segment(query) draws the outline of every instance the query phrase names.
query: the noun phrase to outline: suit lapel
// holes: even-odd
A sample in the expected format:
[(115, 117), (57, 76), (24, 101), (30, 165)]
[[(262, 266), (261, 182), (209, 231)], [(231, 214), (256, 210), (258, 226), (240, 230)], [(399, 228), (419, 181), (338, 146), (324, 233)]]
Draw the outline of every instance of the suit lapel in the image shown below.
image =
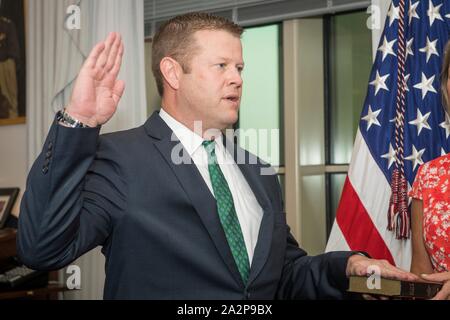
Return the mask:
[[(154, 144), (172, 170), (183, 189), (191, 201), (219, 253), (235, 279), (242, 287), (244, 285), (228, 244), (218, 215), (216, 201), (207, 186), (197, 168), (190, 157), (191, 164), (174, 164), (171, 158), (172, 151), (178, 145), (179, 141), (171, 141), (172, 132), (156, 112), (150, 118), (144, 126), (148, 134), (154, 138)], [(183, 148), (184, 155), (189, 153)]]

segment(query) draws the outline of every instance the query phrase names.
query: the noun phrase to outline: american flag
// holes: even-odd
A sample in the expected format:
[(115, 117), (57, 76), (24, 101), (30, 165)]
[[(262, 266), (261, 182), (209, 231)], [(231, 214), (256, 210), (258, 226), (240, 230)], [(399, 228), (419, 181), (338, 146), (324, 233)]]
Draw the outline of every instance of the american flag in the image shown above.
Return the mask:
[[(361, 116), (349, 170), (326, 251), (347, 250), (360, 250), (368, 252), (373, 258), (384, 259), (409, 271), (411, 259), (410, 227), (408, 223), (409, 213), (407, 194), (397, 189), (393, 195), (400, 198), (404, 197), (406, 215), (402, 217), (399, 206), (392, 210), (393, 181), (394, 172), (403, 172), (405, 189), (410, 189), (420, 165), (450, 151), (450, 116), (444, 111), (440, 90), (440, 77), (444, 49), (449, 37), (450, 27), (450, 0), (392, 0), (369, 79), (368, 89)], [(390, 220), (394, 230), (388, 230)]]

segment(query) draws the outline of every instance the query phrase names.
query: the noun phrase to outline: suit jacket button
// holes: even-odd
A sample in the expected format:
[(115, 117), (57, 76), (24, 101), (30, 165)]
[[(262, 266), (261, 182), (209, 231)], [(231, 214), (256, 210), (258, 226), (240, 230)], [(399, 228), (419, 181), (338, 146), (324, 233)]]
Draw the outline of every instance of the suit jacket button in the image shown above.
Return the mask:
[(45, 175), (48, 171), (49, 170), (47, 166), (46, 166), (44, 167), (43, 167), (42, 171)]
[(52, 152), (50, 151), (49, 150), (46, 154), (46, 158), (50, 158), (52, 156)]
[(49, 150), (52, 149), (53, 145), (53, 143), (51, 142), (49, 142), (48, 147)]

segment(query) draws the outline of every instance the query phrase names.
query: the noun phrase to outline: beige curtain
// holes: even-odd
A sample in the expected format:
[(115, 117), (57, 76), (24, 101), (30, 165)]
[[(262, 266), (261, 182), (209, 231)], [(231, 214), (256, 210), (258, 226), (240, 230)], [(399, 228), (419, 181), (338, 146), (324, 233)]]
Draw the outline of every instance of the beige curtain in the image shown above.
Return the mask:
[[(125, 53), (122, 68), (119, 77), (126, 82), (126, 90), (115, 116), (101, 131), (109, 132), (138, 126), (146, 120), (146, 108), (144, 62), (144, 37), (143, 0), (124, 1), (120, 0), (31, 0), (28, 5), (27, 46), (27, 117), (28, 167), (30, 168), (41, 149), (55, 113), (67, 103), (70, 97), (73, 82), (85, 58), (94, 44), (105, 38), (110, 31), (116, 31), (122, 34), (125, 46)], [(64, 298), (77, 299), (101, 299), (103, 295), (104, 273), (104, 259), (98, 247), (72, 264), (80, 266), (81, 276), (81, 290), (64, 294)], [(70, 5), (77, 5), (80, 9), (80, 29), (71, 30), (66, 29), (66, 19), (74, 13), (66, 13)], [(67, 278), (64, 269), (61, 276)]]

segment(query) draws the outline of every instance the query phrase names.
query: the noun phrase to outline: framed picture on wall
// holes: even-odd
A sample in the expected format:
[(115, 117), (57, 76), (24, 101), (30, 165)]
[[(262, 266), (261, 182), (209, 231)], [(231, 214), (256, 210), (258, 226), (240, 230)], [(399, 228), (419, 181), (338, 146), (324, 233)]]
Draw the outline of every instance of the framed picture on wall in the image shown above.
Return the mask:
[(13, 207), (17, 198), (20, 189), (18, 188), (0, 188), (0, 229), (4, 227), (5, 224), (7, 219), (11, 213)]
[(25, 45), (25, 21), (24, 0), (0, 0), (0, 125), (25, 123), (26, 115), (26, 77), (25, 68), (26, 64)]

